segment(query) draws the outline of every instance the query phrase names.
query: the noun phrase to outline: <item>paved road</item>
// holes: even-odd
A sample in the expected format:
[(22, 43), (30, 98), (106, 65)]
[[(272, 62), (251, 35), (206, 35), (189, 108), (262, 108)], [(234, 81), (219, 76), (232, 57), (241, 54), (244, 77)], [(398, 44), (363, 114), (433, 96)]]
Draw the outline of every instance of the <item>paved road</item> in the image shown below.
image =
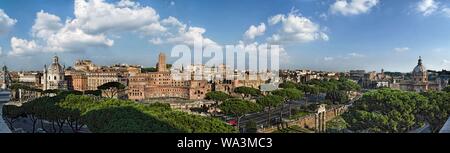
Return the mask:
[[(259, 126), (261, 125), (265, 126), (269, 125), (267, 123), (268, 114), (269, 113), (266, 111), (261, 112), (249, 114), (248, 114), (240, 119), (240, 127), (244, 127), (247, 122), (251, 121), (255, 121)], [(280, 114), (282, 107), (278, 107), (278, 108), (273, 109), (271, 115), (271, 123), (273, 124), (275, 119), (279, 119), (280, 118)], [(291, 108), (294, 109), (306, 104), (304, 100), (301, 100), (297, 101), (291, 101)], [(289, 105), (285, 104), (282, 111), (283, 117), (283, 118), (287, 118), (289, 115)], [(308, 99), (308, 104), (314, 103), (316, 103), (312, 101), (315, 101), (316, 97), (310, 96)], [(359, 96), (354, 99), (350, 101), (350, 103), (347, 107), (351, 107), (353, 102), (360, 98), (360, 96)], [(320, 99), (318, 100), (322, 100), (326, 97), (322, 96), (318, 98)]]
[[(258, 126), (259, 125), (262, 125), (267, 126), (268, 111), (264, 111), (262, 112), (248, 114), (240, 120), (240, 126), (243, 127), (247, 122), (252, 121), (256, 122)], [(284, 107), (278, 107), (273, 109), (271, 115), (272, 124), (274, 121), (275, 120), (280, 118), (281, 110), (282, 112), (283, 118), (287, 118), (289, 115), (289, 106), (288, 104), (284, 104)], [(291, 107), (292, 109), (305, 105), (305, 102), (303, 101), (294, 101), (292, 102), (291, 103)]]

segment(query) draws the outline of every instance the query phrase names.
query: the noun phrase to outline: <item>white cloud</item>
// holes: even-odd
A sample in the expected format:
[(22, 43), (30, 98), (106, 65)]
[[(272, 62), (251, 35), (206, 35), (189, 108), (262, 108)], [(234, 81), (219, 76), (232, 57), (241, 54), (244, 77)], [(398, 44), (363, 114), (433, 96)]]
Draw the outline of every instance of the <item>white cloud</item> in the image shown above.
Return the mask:
[[(114, 41), (107, 38), (105, 33), (91, 34), (82, 29), (78, 23), (79, 20), (76, 18), (72, 20), (68, 20), (63, 24), (58, 16), (44, 12), (45, 11), (41, 11), (37, 13), (34, 25), (32, 27), (32, 36), (37, 40), (32, 40), (29, 44), (36, 44), (36, 46), (41, 46), (38, 51), (31, 49), (26, 49), (12, 50), (14, 55), (21, 55), (28, 51), (31, 53), (42, 52), (64, 52), (68, 51), (72, 52), (77, 51), (84, 51), (91, 47), (109, 47), (113, 45)], [(38, 43), (38, 42), (42, 44), (37, 44)]]
[(421, 1), (417, 3), (417, 5), (416, 10), (424, 15), (424, 16), (428, 16), (435, 12), (438, 8), (438, 3), (433, 0), (421, 0)]
[(140, 5), (138, 4), (132, 0), (122, 0), (118, 2), (117, 5), (119, 7), (137, 7)]
[(268, 19), (269, 25), (274, 25), (282, 21), (285, 17), (285, 15), (281, 14), (277, 14), (279, 15), (272, 16), (272, 17)]
[(84, 51), (86, 48), (91, 47), (111, 47), (114, 43), (114, 41), (107, 38), (104, 34), (92, 35), (86, 33), (82, 30), (77, 28), (72, 29), (68, 27), (66, 27), (58, 32), (57, 34), (51, 36), (47, 41), (47, 46), (46, 50), (51, 51)]
[(319, 25), (313, 22), (309, 19), (298, 14), (296, 10), (292, 10), (288, 15), (279, 14), (272, 17), (268, 18), (269, 25), (275, 25), (280, 23), (281, 27), (277, 32), (267, 39), (270, 42), (285, 42), (304, 43), (313, 41), (317, 40), (321, 40), (328, 41), (329, 37), (325, 34), (323, 30), (321, 30)]
[(0, 11), (0, 34), (2, 34), (10, 30), (10, 28), (12, 28), (17, 22), (17, 20), (15, 19), (10, 18), (1, 8)]
[(2, 47), (0, 45), (0, 57), (2, 54)]
[(366, 13), (370, 11), (372, 7), (376, 6), (379, 2), (379, 0), (336, 0), (336, 2), (335, 3), (331, 5), (330, 9), (332, 13), (336, 14), (338, 13), (346, 16), (351, 15), (356, 15)]
[(190, 45), (194, 45), (194, 43), (198, 42), (202, 42), (204, 46), (211, 45), (217, 45), (217, 43), (208, 38), (206, 38), (202, 35), (207, 31), (203, 28), (199, 27), (187, 27), (189, 28), (180, 29), (180, 30), (176, 36), (167, 38), (167, 42), (177, 44), (181, 44), (179, 43)]
[(322, 13), (319, 15), (319, 19), (320, 18), (324, 20), (328, 20), (328, 15), (326, 13)]
[(153, 35), (161, 33), (167, 31), (167, 28), (163, 27), (159, 22), (157, 23), (153, 23), (149, 25), (144, 26), (141, 28), (140, 28), (142, 32), (143, 32), (148, 35)]
[[(214, 41), (204, 36), (206, 29), (199, 27), (188, 26), (174, 17), (170, 17), (160, 20), (159, 16), (153, 8), (146, 6), (142, 6), (137, 2), (129, 0), (122, 0), (116, 3), (108, 3), (104, 0), (75, 0), (74, 5), (74, 11), (75, 19), (66, 19), (65, 23), (58, 16), (41, 11), (37, 13), (34, 25), (31, 30), (33, 40), (29, 41), (17, 38), (11, 44), (17, 46), (12, 50), (12, 54), (19, 55), (26, 55), (27, 53), (46, 52), (64, 52), (68, 51), (73, 52), (82, 52), (94, 47), (110, 47), (114, 45), (114, 40), (110, 38), (120, 38), (120, 34), (132, 32), (136, 34), (140, 34), (152, 44), (175, 43), (182, 43), (192, 45), (197, 41), (201, 41), (207, 45), (217, 45)], [(25, 46), (34, 46), (38, 47), (22, 47)]]
[(445, 16), (450, 18), (450, 8), (446, 7), (445, 6), (442, 10), (442, 12)]
[(264, 23), (262, 23), (258, 26), (251, 25), (248, 30), (244, 33), (244, 39), (247, 40), (251, 40), (255, 39), (255, 37), (263, 35), (266, 30), (266, 27)]
[(11, 44), (11, 48), (12, 48), (11, 52), (8, 53), (11, 55), (15, 55), (13, 56), (20, 55), (27, 55), (31, 53), (35, 53), (40, 51), (41, 49), (41, 47), (37, 45), (37, 43), (33, 40), (30, 41), (14, 37), (12, 37), (10, 42)]
[(162, 38), (157, 37), (159, 38), (153, 38), (148, 41), (152, 44), (158, 45), (163, 43), (161, 39)]
[(403, 47), (399, 48), (394, 48), (394, 51), (397, 52), (405, 52), (410, 50), (410, 48), (406, 47)]
[[(245, 50), (253, 49), (253, 52), (249, 52), (249, 56), (251, 56), (263, 58), (269, 58), (270, 54), (267, 56), (262, 55), (258, 55), (257, 52), (258, 47), (267, 47), (271, 48), (273, 47), (272, 44), (264, 43), (253, 42), (249, 42), (239, 41), (237, 45), (236, 44), (236, 48), (241, 48), (242, 50), (246, 49)], [(270, 53), (276, 55), (280, 58), (279, 59), (279, 62), (282, 64), (286, 64), (290, 63), (290, 55), (289, 57), (285, 49), (282, 45), (277, 45), (279, 50), (278, 55), (275, 53), (277, 52)], [(227, 61), (227, 63), (229, 62), (233, 62), (231, 61)], [(269, 52), (273, 50), (268, 50)], [(255, 54), (250, 54), (253, 53)]]
[(32, 34), (34, 37), (45, 38), (49, 37), (54, 34), (63, 27), (63, 23), (62, 25), (61, 20), (58, 16), (47, 13), (41, 10), (41, 11), (37, 13), (37, 17), (36, 17), (34, 25), (32, 27)]
[(171, 6), (174, 6), (175, 4), (174, 0), (173, 2), (172, 0), (170, 3)]
[(441, 61), (441, 66), (439, 67), (445, 69), (450, 68), (450, 60), (444, 59)]
[(116, 31), (132, 31), (140, 28), (149, 24), (158, 22), (159, 16), (153, 8), (149, 7), (143, 7), (138, 3), (127, 0), (122, 0), (116, 5), (107, 3), (102, 0), (75, 0), (75, 9), (74, 13), (76, 18), (72, 22), (83, 30), (89, 33), (96, 33)]
[(365, 57), (365, 55), (359, 53), (351, 52), (353, 53), (349, 53), (348, 56), (353, 57), (359, 58), (360, 57)]
[(325, 62), (326, 61), (330, 61), (334, 60), (334, 57), (324, 57)]

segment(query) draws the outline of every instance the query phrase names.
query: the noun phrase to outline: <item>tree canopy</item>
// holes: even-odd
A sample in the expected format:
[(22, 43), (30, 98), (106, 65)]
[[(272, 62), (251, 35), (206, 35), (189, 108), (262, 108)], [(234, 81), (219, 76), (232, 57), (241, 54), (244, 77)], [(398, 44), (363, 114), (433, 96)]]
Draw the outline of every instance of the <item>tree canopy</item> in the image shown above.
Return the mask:
[(118, 82), (110, 82), (106, 83), (97, 87), (99, 90), (107, 90), (112, 88), (119, 89), (125, 89), (126, 86)]
[(241, 116), (252, 112), (256, 112), (261, 110), (261, 107), (255, 103), (249, 101), (238, 99), (229, 99), (222, 103), (219, 107), (222, 111), (228, 114), (232, 114), (237, 116)]
[(262, 97), (258, 99), (257, 98), (257, 103), (262, 106), (265, 107), (275, 107), (279, 105), (283, 102), (283, 97), (276, 95), (269, 95)]
[(252, 97), (257, 96), (261, 94), (259, 90), (254, 88), (243, 86), (239, 87), (238, 87), (234, 89), (235, 94), (236, 93), (243, 94), (243, 95), (248, 97), (252, 96), (254, 96)]
[(287, 81), (282, 83), (278, 86), (281, 88), (287, 89), (288, 88), (296, 88), (299, 86), (297, 84), (291, 81)]
[(284, 101), (295, 100), (300, 100), (304, 95), (301, 91), (295, 88), (288, 88), (284, 89), (281, 89), (273, 91), (272, 92), (273, 95), (277, 95), (284, 98), (286, 100)]
[(79, 131), (83, 125), (86, 125), (90, 131), (97, 133), (121, 133), (160, 132), (164, 133), (171, 132), (196, 133), (219, 133), (223, 132), (228, 133), (237, 132), (234, 128), (219, 120), (214, 118), (204, 117), (170, 109), (170, 106), (163, 104), (156, 104), (146, 105), (138, 103), (132, 101), (106, 98), (99, 99), (92, 96), (78, 95), (71, 94), (65, 95), (58, 94), (57, 96), (51, 97), (40, 97), (24, 104), (21, 108), (28, 118), (32, 119), (34, 128), (38, 120), (45, 120), (58, 125), (59, 130), (54, 129), (54, 132), (62, 132), (62, 126), (67, 123), (75, 133)]
[(360, 131), (377, 132), (400, 133), (406, 132), (423, 125), (423, 123), (419, 116), (426, 115), (421, 110), (428, 102), (428, 98), (417, 93), (390, 89), (381, 89), (379, 90), (374, 90), (364, 94), (362, 98), (353, 104), (347, 113), (343, 114), (344, 119), (349, 125), (349, 130)]
[(223, 92), (219, 91), (211, 91), (213, 92), (208, 92), (206, 95), (206, 99), (211, 100), (218, 102), (222, 102), (230, 98), (231, 97), (227, 94)]

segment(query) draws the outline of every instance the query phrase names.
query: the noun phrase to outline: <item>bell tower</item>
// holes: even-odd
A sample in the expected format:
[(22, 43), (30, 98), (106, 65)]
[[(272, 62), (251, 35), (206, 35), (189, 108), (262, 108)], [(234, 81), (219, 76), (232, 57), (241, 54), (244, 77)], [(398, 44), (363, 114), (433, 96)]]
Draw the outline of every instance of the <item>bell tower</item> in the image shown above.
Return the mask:
[(157, 67), (158, 72), (167, 72), (166, 63), (166, 57), (164, 53), (160, 53), (158, 58), (158, 62), (156, 67)]

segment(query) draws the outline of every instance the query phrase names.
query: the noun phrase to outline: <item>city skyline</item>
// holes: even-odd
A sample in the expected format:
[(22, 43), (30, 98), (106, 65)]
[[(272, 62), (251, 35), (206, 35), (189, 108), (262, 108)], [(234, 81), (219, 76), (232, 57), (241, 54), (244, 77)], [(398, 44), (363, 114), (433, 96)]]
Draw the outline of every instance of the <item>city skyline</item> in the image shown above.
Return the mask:
[[(450, 69), (449, 39), (450, 31), (446, 28), (450, 23), (450, 1), (438, 0), (391, 1), (381, 0), (327, 0), (323, 1), (307, 0), (293, 0), (281, 2), (257, 1), (221, 1), (215, 2), (201, 1), (118, 1), (114, 0), (102, 1), (91, 1), (78, 0), (42, 3), (35, 1), (0, 1), (0, 53), (1, 64), (5, 64), (13, 70), (41, 70), (43, 65), (49, 63), (49, 59), (56, 54), (61, 57), (61, 64), (72, 65), (77, 59), (89, 59), (100, 65), (108, 65), (120, 63), (154, 66), (156, 56), (161, 52), (168, 54), (174, 45), (186, 43), (191, 45), (194, 40), (202, 40), (207, 44), (227, 45), (263, 43), (280, 44), (284, 49), (282, 68), (334, 71), (348, 71), (354, 69), (410, 72), (418, 57), (422, 56), (426, 68), (430, 70)], [(176, 59), (168, 57), (168, 64)]]

